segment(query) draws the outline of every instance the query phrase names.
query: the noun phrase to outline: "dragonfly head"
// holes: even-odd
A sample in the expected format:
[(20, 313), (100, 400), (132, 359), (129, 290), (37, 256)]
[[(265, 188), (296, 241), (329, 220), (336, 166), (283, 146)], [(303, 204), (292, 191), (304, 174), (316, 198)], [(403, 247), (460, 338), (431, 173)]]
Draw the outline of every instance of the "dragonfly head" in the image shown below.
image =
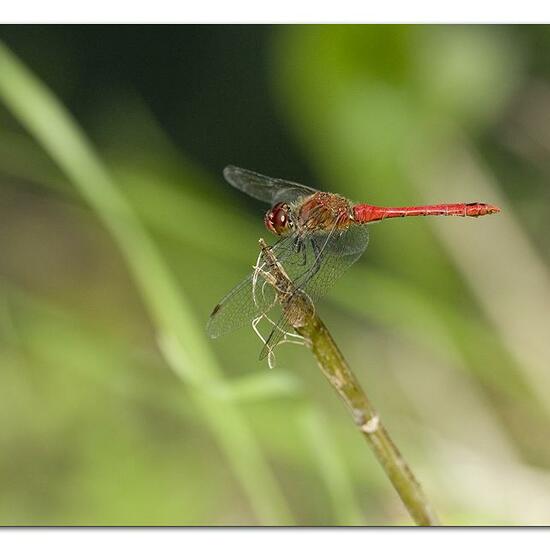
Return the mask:
[(292, 219), (290, 206), (288, 203), (280, 202), (274, 205), (270, 210), (268, 210), (264, 218), (265, 225), (268, 230), (278, 235), (282, 235), (292, 230), (294, 225)]

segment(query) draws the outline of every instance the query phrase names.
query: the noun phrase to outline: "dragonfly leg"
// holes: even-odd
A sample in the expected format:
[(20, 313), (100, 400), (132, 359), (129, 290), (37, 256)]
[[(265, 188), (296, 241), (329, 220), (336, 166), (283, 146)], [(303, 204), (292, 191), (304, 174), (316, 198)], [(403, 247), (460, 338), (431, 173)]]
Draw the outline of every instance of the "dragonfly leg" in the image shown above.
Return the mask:
[(301, 255), (301, 260), (299, 265), (304, 266), (307, 264), (307, 247), (305, 246), (303, 241), (297, 238), (294, 243), (295, 251), (296, 254)]
[(321, 266), (321, 254), (322, 250), (319, 247), (317, 242), (313, 239), (309, 242), (311, 242), (312, 247), (315, 257), (314, 263), (311, 269), (310, 276), (310, 277), (316, 274), (319, 270)]

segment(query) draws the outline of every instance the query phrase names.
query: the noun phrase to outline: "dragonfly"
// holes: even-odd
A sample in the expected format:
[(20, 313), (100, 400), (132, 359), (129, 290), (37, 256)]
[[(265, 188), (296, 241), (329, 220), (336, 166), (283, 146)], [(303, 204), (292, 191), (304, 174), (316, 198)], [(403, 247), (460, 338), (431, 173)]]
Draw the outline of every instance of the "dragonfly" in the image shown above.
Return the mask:
[[(252, 197), (270, 205), (263, 219), (267, 229), (279, 238), (270, 248), (270, 255), (276, 259), (299, 293), (315, 303), (366, 250), (369, 240), (368, 224), (391, 218), (419, 216), (447, 216), (478, 217), (501, 212), (497, 206), (480, 202), (437, 204), (420, 206), (382, 207), (364, 203), (356, 204), (341, 195), (322, 191), (297, 183), (264, 175), (237, 166), (227, 166), (223, 173), (228, 183)], [(278, 301), (277, 292), (258, 275), (268, 270), (268, 263), (261, 253), (251, 274), (232, 290), (216, 305), (209, 318), (207, 332), (211, 338), (217, 338), (250, 323), (264, 343), (260, 358), (271, 357), (276, 346), (292, 333), (288, 320), (282, 313), (277, 322), (273, 321), (273, 311)], [(261, 319), (267, 319), (272, 327), (269, 336), (264, 339), (255, 327)]]

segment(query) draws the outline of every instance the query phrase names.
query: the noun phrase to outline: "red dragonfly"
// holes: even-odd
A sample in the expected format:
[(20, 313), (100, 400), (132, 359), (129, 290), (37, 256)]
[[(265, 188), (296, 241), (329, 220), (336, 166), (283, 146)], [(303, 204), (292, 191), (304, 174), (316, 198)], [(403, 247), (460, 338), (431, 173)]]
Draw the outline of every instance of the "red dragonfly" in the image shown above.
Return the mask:
[[(490, 204), (475, 202), (399, 207), (381, 207), (363, 203), (355, 204), (340, 195), (320, 191), (304, 185), (263, 175), (236, 166), (229, 166), (224, 169), (224, 177), (231, 185), (253, 197), (271, 205), (264, 218), (266, 229), (279, 236), (279, 240), (270, 249), (298, 290), (304, 292), (314, 301), (328, 289), (364, 252), (369, 241), (367, 224), (389, 218), (432, 215), (445, 216), (477, 217), (500, 212), (499, 208)], [(278, 323), (274, 323), (267, 314), (276, 304), (277, 298), (273, 289), (258, 279), (257, 272), (267, 266), (260, 256), (253, 273), (233, 289), (214, 309), (208, 322), (207, 331), (210, 337), (216, 338), (248, 323), (253, 325), (262, 318), (267, 319), (274, 325), (267, 340), (261, 337), (265, 344), (260, 359), (270, 355), (275, 347), (289, 332), (288, 324), (283, 315)]]

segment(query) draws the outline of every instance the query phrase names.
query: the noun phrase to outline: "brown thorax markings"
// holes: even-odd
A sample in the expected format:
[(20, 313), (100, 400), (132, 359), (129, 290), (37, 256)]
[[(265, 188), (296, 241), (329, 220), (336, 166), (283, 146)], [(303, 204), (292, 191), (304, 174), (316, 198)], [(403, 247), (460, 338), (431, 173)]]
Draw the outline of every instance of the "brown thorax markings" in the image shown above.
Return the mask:
[(312, 231), (329, 231), (335, 229), (345, 229), (353, 218), (353, 211), (350, 202), (345, 198), (335, 194), (321, 192), (317, 192), (294, 206), (296, 229), (298, 233), (308, 233)]

